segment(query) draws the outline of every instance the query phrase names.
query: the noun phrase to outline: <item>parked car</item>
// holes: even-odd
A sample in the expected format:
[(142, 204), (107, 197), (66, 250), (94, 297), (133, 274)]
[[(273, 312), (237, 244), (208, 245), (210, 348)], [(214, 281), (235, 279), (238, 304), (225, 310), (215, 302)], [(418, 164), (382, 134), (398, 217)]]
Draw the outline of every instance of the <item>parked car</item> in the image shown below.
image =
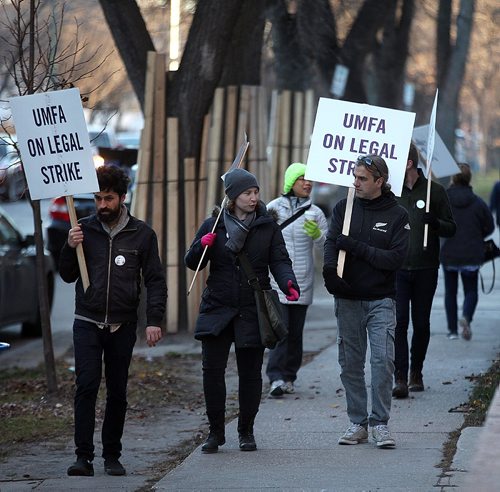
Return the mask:
[(334, 206), (338, 201), (347, 196), (347, 189), (346, 187), (320, 182), (314, 182), (312, 193), (312, 202), (321, 208), (327, 218), (331, 216)]
[[(38, 285), (36, 271), (36, 253), (33, 235), (24, 236), (18, 229), (2, 208), (0, 208), (0, 328), (11, 324), (22, 323), (21, 336), (41, 336), (41, 322), (38, 298)], [(52, 303), (54, 291), (54, 279), (55, 271), (53, 261), (48, 251), (45, 251), (45, 261), (50, 307)]]
[(0, 198), (3, 200), (13, 201), (17, 200), (23, 196), (26, 189), (25, 179), (23, 169), (16, 150), (12, 143), (16, 138), (5, 134), (0, 134)]

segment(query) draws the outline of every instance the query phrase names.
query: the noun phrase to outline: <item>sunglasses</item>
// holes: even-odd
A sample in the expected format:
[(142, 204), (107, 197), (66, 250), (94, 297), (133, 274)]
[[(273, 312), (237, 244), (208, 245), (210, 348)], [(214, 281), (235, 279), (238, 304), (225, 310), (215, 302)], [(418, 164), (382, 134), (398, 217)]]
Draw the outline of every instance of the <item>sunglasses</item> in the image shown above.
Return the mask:
[(382, 173), (376, 164), (374, 160), (368, 156), (360, 156), (357, 158), (357, 162), (359, 162), (369, 167), (373, 166), (380, 176), (382, 176)]

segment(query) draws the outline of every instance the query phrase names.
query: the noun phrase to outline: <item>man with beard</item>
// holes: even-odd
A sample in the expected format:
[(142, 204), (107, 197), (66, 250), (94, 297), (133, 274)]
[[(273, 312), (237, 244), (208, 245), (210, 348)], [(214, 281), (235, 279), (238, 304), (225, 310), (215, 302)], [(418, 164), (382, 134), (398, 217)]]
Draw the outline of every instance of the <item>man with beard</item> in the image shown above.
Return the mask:
[[(69, 476), (93, 476), (95, 409), (102, 373), (102, 363), (104, 359), (107, 394), (104, 420), (102, 426), (102, 443), (105, 472), (110, 475), (125, 475), (126, 471), (119, 460), (122, 447), (121, 443), (127, 404), (126, 395), (127, 391), (128, 371), (136, 338), (137, 313), (140, 297), (141, 277), (147, 290), (146, 326), (146, 339), (149, 346), (154, 346), (162, 337), (160, 326), (164, 316), (166, 301), (166, 289), (165, 276), (159, 256), (156, 234), (148, 225), (130, 215), (124, 204), (129, 180), (122, 170), (114, 166), (101, 166), (97, 171), (100, 191), (95, 193), (96, 214), (82, 219), (76, 227), (71, 228), (60, 256), (60, 276), (66, 283), (76, 282), (75, 315), (73, 330), (76, 382), (76, 391), (74, 400), (76, 460), (67, 470)], [(88, 269), (90, 285), (85, 291), (79, 271), (76, 249), (82, 243)]]

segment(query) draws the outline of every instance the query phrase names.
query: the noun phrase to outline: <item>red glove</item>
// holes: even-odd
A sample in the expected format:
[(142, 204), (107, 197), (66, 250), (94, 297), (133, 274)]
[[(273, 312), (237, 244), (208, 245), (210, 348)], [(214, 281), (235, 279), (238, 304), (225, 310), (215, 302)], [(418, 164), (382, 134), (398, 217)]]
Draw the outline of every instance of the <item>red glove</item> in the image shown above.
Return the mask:
[(204, 247), (210, 247), (212, 246), (214, 242), (216, 237), (216, 233), (213, 233), (212, 232), (205, 234), (201, 239), (201, 245)]
[(299, 297), (299, 292), (293, 287), (293, 283), (292, 280), (289, 280), (288, 283), (288, 287), (289, 295), (285, 296), (288, 301), (298, 301)]

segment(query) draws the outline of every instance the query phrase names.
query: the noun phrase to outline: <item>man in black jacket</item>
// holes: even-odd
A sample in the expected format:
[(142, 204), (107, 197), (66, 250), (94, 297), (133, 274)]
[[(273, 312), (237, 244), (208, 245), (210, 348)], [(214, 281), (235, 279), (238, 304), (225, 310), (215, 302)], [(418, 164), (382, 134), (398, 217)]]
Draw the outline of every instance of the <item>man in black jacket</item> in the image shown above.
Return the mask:
[[(76, 281), (76, 300), (73, 330), (76, 382), (76, 390), (74, 402), (75, 420), (75, 440), (77, 460), (66, 470), (69, 476), (93, 476), (95, 407), (102, 374), (102, 361), (104, 357), (107, 394), (105, 414), (102, 429), (102, 441), (105, 472), (110, 475), (125, 475), (125, 470), (119, 460), (122, 447), (121, 443), (127, 404), (126, 396), (129, 367), (136, 338), (137, 313), (140, 297), (141, 276), (147, 289), (147, 316), (146, 339), (149, 346), (154, 346), (162, 337), (160, 326), (164, 316), (166, 301), (166, 286), (164, 273), (159, 256), (157, 239), (153, 230), (143, 222), (130, 215), (124, 204), (127, 191), (128, 176), (116, 166), (101, 166), (97, 171), (100, 191), (94, 194), (97, 214), (81, 219), (78, 226), (71, 228), (60, 256), (60, 274), (62, 279), (68, 283)], [(76, 247), (82, 243), (88, 270), (90, 286), (84, 290), (78, 267)]]
[[(430, 317), (432, 304), (438, 281), (440, 238), (449, 238), (455, 234), (456, 228), (447, 194), (444, 188), (439, 183), (432, 181), (431, 188), (429, 212), (426, 212), (427, 189), (428, 181), (418, 166), (419, 155), (415, 145), (410, 145), (404, 184), (401, 196), (397, 201), (409, 212), (410, 236), (407, 256), (396, 278), (396, 303), (397, 319), (395, 341), (395, 386), (392, 395), (397, 398), (406, 398), (409, 391), (424, 391), (424, 387), (422, 371), (430, 339)], [(408, 345), (408, 329), (411, 318), (413, 332), (411, 340), (410, 351)], [(426, 223), (428, 227), (427, 245), (424, 249), (424, 232)], [(410, 376), (408, 385), (408, 369)]]
[[(325, 244), (324, 265), (323, 274), (327, 290), (335, 296), (335, 311), (338, 329), (338, 353), (342, 382), (346, 391), (347, 411), (351, 424), (339, 440), (339, 444), (356, 444), (368, 441), (368, 424), (372, 429), (372, 437), (378, 448), (391, 448), (396, 446), (387, 426), (390, 415), (394, 349), (395, 311), (395, 275), (405, 258), (408, 240), (408, 213), (397, 202), (388, 184), (388, 169), (384, 159), (375, 155), (359, 157), (354, 172), (356, 197), (354, 201), (349, 236), (343, 235), (342, 230), (346, 207), (346, 199), (342, 200), (335, 206)], [(372, 409), (369, 416), (367, 409), (367, 394), (364, 373), (368, 336), (370, 342), (371, 354), (371, 391)], [(337, 274), (337, 262), (340, 249), (346, 251), (345, 266), (342, 279)]]

